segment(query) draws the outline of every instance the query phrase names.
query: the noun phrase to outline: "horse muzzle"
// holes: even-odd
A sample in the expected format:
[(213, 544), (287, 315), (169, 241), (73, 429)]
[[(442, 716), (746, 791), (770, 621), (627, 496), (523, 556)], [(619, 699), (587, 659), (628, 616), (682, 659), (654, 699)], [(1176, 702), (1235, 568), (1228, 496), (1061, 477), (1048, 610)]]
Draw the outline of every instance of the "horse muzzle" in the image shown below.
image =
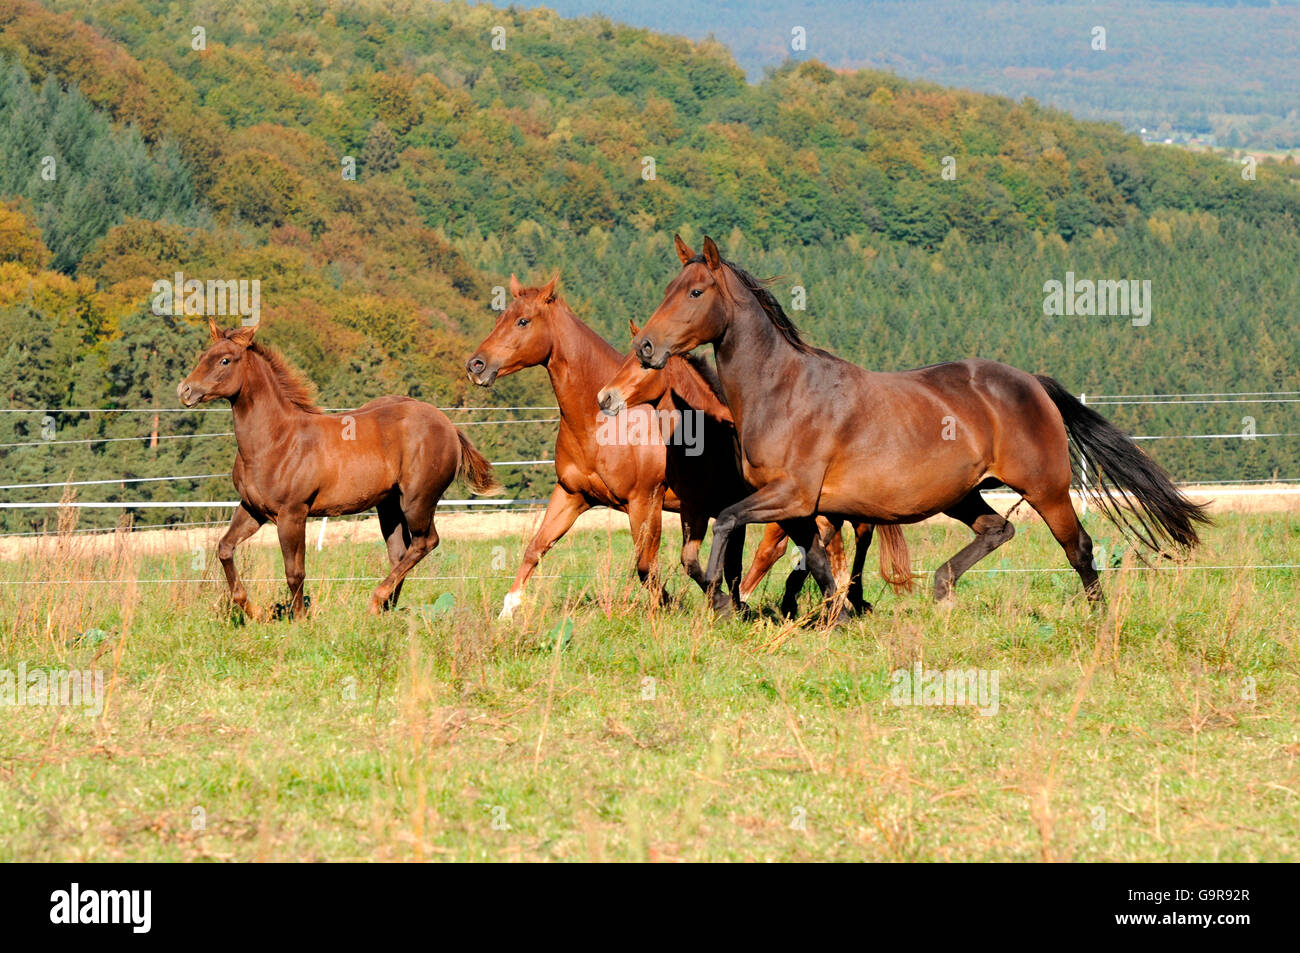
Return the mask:
[(183, 406), (188, 407), (192, 407), (198, 404), (204, 398), (204, 393), (195, 388), (186, 381), (182, 381), (177, 388), (178, 397)]
[(647, 337), (643, 336), (634, 343), (634, 351), (642, 367), (652, 369), (662, 369), (666, 364), (670, 353), (667, 348), (658, 347)]
[(600, 408), (605, 415), (615, 417), (625, 409), (626, 403), (618, 389), (603, 389), (597, 396)]
[(476, 354), (467, 361), (466, 366), (467, 375), (471, 381), (477, 385), (486, 387), (493, 385), (499, 370), (499, 365), (491, 365), (482, 357)]

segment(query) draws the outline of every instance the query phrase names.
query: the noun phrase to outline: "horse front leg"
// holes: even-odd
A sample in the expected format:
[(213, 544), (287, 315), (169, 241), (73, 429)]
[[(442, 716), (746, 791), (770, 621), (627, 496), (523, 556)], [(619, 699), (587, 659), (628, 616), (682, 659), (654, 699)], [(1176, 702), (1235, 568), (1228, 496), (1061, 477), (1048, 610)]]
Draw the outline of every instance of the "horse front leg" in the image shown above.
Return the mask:
[(703, 570), (699, 562), (699, 552), (707, 531), (709, 519), (708, 513), (683, 499), (680, 513), (683, 539), (681, 555), (681, 563), (689, 578), (693, 580), (704, 591), (708, 590)]
[[(803, 550), (806, 566), (805, 575), (810, 573), (823, 593), (823, 607), (828, 613), (831, 624), (836, 625), (846, 620), (851, 614), (847, 598), (847, 588), (840, 590), (831, 567), (831, 563), (821, 539), (816, 521), (806, 517), (783, 521), (783, 526), (793, 542)], [(793, 601), (790, 606), (791, 611), (795, 608)]]
[(730, 599), (721, 589), (729, 543), (733, 533), (751, 523), (769, 523), (810, 516), (814, 505), (792, 480), (780, 480), (765, 485), (744, 499), (724, 509), (715, 520), (713, 541), (706, 573), (713, 607), (718, 613), (727, 614), (731, 611)]
[(580, 515), (590, 508), (591, 504), (583, 495), (571, 492), (558, 483), (553, 490), (543, 519), (534, 537), (526, 548), (523, 561), (512, 585), (504, 598), (500, 619), (509, 620), (521, 602), (523, 587), (536, 568), (542, 556), (569, 530)]
[(630, 500), (627, 510), (635, 543), (637, 573), (642, 583), (651, 591), (652, 599), (656, 605), (662, 604), (667, 596), (659, 577), (658, 554), (661, 539), (663, 488), (658, 487), (645, 496), (640, 496)]
[(746, 527), (741, 526), (738, 531), (733, 533), (729, 539), (727, 552), (724, 557), (724, 581), (730, 594), (732, 609), (738, 612), (742, 612), (747, 608), (740, 595), (741, 587), (741, 580), (744, 568), (743, 562), (746, 532)]
[(854, 612), (860, 614), (871, 611), (871, 604), (865, 601), (863, 590), (863, 571), (866, 556), (871, 544), (874, 532), (874, 524), (862, 522), (854, 524), (854, 529), (856, 541), (853, 561), (849, 579), (848, 598)]
[(232, 601), (244, 614), (256, 620), (258, 615), (249, 605), (246, 591), (235, 566), (234, 555), (237, 546), (255, 533), (264, 523), (264, 518), (253, 514), (242, 502), (236, 509), (227, 530), (223, 535), (218, 545), (218, 557), (223, 569)]

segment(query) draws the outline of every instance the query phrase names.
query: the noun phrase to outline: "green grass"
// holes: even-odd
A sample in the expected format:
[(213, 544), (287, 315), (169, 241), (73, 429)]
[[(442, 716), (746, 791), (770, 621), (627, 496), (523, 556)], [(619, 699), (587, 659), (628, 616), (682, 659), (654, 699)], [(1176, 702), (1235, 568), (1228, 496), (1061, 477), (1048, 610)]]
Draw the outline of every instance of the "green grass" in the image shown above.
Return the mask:
[[(0, 859), (7, 860), (521, 860), (1296, 860), (1300, 816), (1300, 691), (1295, 570), (1123, 570), (1104, 573), (1109, 610), (1090, 615), (1072, 573), (968, 574), (951, 609), (930, 602), (926, 578), (912, 595), (892, 595), (872, 576), (875, 614), (833, 630), (763, 620), (714, 622), (675, 564), (676, 534), (668, 535), (662, 561), (679, 606), (656, 612), (633, 581), (628, 534), (585, 533), (562, 541), (543, 563), (514, 622), (494, 621), (521, 549), (519, 541), (447, 542), (416, 573), (460, 578), (408, 582), (401, 611), (373, 619), (364, 612), (372, 582), (324, 582), (320, 576), (374, 576), (387, 567), (379, 541), (308, 552), (310, 619), (259, 624), (232, 622), (216, 561), (197, 574), (190, 553), (151, 558), (53, 553), (0, 565), (0, 579), (138, 579), (140, 584), (0, 585), (0, 668), (102, 668), (111, 695), (100, 718), (71, 707), (0, 707)], [(1300, 563), (1300, 516), (1223, 516), (1192, 565)], [(892, 703), (890, 673), (920, 659), (927, 668), (997, 670), (999, 712), (983, 717), (969, 707), (901, 706)], [(1018, 537), (978, 568), (1061, 568), (1064, 558), (1041, 524), (1022, 524)], [(907, 530), (917, 564), (931, 569), (969, 539), (964, 527), (938, 524)], [(240, 556), (247, 577), (279, 577), (279, 551), (258, 547)], [(284, 597), (282, 581), (249, 584), (261, 606)], [(770, 578), (755, 604), (777, 603), (780, 580)], [(1109, 526), (1089, 520), (1098, 542), (1116, 541)], [(443, 591), (455, 596), (450, 611), (430, 610)], [(201, 575), (204, 584), (143, 582)]]

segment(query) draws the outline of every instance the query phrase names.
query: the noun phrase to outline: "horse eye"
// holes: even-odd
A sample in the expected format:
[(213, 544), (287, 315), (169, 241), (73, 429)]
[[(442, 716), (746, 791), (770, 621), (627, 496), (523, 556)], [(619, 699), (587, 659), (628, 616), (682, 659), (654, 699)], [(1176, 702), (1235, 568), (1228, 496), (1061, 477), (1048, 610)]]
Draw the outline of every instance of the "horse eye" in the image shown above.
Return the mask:
[(227, 357), (221, 360), (220, 363), (223, 366), (230, 364), (230, 359)]
[(693, 298), (697, 298), (701, 296), (703, 289), (696, 288), (691, 290), (689, 294)]
[(529, 319), (525, 317), (518, 318), (517, 325), (519, 327), (526, 327), (529, 323)]

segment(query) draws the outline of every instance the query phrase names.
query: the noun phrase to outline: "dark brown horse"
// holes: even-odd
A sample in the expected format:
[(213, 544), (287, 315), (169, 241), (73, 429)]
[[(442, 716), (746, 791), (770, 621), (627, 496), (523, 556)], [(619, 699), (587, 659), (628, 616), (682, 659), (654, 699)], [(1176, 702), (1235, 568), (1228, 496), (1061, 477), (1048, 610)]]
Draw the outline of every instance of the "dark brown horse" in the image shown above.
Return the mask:
[[(645, 403), (685, 411), (702, 408), (717, 424), (715, 438), (734, 446), (736, 440), (734, 421), (728, 408), (720, 402), (716, 373), (707, 360), (688, 355), (689, 365), (676, 364), (679, 358), (671, 358), (663, 370), (644, 368), (635, 354), (630, 353), (596, 397), (606, 415), (619, 415), (629, 406)], [(678, 446), (669, 448), (669, 484), (697, 488), (683, 495), (682, 515), (684, 539), (683, 562), (692, 578), (704, 586), (706, 582), (698, 564), (698, 553), (710, 518), (714, 518), (726, 507), (749, 495), (753, 488), (739, 478), (738, 466), (733, 465), (728, 473), (718, 473), (718, 459), (693, 458)], [(873, 536), (873, 525), (865, 523), (857, 525), (855, 558), (851, 572), (846, 571), (840, 522), (818, 516), (818, 534), (813, 544), (824, 548), (833, 574), (847, 583), (849, 601), (857, 612), (871, 609), (862, 598), (862, 567)], [(767, 527), (748, 572), (735, 592), (735, 602), (743, 604), (787, 548), (787, 535), (775, 522)], [(881, 575), (898, 589), (910, 589), (912, 577), (905, 539), (897, 525), (882, 526)], [(787, 580), (782, 606), (785, 614), (793, 616), (798, 597), (808, 573), (802, 558)], [(634, 338), (641, 332), (633, 322), (628, 324)]]
[[(723, 258), (708, 237), (699, 256), (675, 238), (682, 269), (632, 348), (646, 367), (661, 367), (671, 356), (714, 342), (720, 379), (738, 431), (744, 476), (756, 492), (723, 512), (714, 524), (714, 553), (737, 528), (753, 522), (780, 522), (796, 543), (806, 547), (814, 535), (817, 513), (855, 521), (914, 522), (942, 512), (971, 526), (977, 538), (935, 572), (935, 597), (945, 598), (964, 571), (1013, 536), (1013, 526), (982, 499), (980, 490), (1005, 484), (1018, 493), (1042, 516), (1093, 601), (1102, 599), (1088, 538), (1071, 502), (1072, 449), (1090, 470), (1089, 492), (1105, 516), (1151, 549), (1194, 547), (1199, 542), (1195, 524), (1209, 522), (1202, 508), (1182, 496), (1164, 471), (1103, 417), (1079, 403), (1057, 381), (990, 361), (966, 360), (899, 373), (873, 373), (807, 344), (766, 286)], [(809, 550), (810, 569), (826, 593), (834, 588), (826, 560)], [(707, 574), (711, 586), (719, 577), (712, 557)], [(728, 607), (715, 593), (715, 608)]]
[(405, 575), (439, 543), (434, 521), (436, 504), (457, 475), (477, 493), (499, 492), (490, 464), (438, 408), (406, 397), (382, 397), (346, 414), (325, 414), (313, 404), (308, 389), (277, 353), (254, 343), (255, 326), (223, 330), (210, 320), (211, 343), (187, 378), (178, 387), (179, 400), (188, 407), (219, 398), (230, 400), (238, 449), (232, 476), (241, 501), (217, 549), (235, 605), (256, 618), (234, 564), (234, 549), (269, 520), (277, 525), (294, 616), (304, 613), (305, 533), (307, 517), (352, 514), (376, 507), (392, 570), (371, 596), (371, 612), (395, 606)]
[[(634, 541), (637, 573), (659, 600), (664, 595), (656, 573), (663, 510), (690, 512), (689, 530), (684, 522), (683, 560), (689, 574), (698, 544), (689, 538), (703, 533), (708, 523), (692, 514), (712, 505), (705, 499), (715, 488), (691, 474), (694, 460), (670, 475), (661, 421), (660, 409), (643, 404), (628, 409), (623, 424), (610, 427), (597, 406), (596, 393), (618, 368), (623, 356), (576, 316), (556, 291), (558, 275), (541, 287), (521, 287), (513, 274), (510, 279), (511, 303), (465, 366), (472, 382), (488, 387), (498, 378), (535, 365), (546, 367), (562, 416), (554, 454), (557, 481), (539, 529), (525, 551), (524, 560), (504, 601), (501, 616), (508, 619), (520, 603), (522, 590), (543, 555), (571, 528), (577, 517), (593, 506), (605, 506), (627, 513)], [(729, 503), (747, 494), (737, 472), (732, 438), (723, 441), (706, 430), (700, 435), (700, 466), (724, 475), (720, 492), (732, 495)], [(709, 428), (726, 409), (702, 380), (690, 387)], [(739, 583), (744, 533), (737, 536), (725, 568), (727, 579)], [(686, 382), (695, 373), (685, 358), (668, 362), (667, 373)], [(703, 586), (703, 575), (695, 561), (693, 577)], [(735, 479), (735, 487), (725, 490), (727, 479)]]

